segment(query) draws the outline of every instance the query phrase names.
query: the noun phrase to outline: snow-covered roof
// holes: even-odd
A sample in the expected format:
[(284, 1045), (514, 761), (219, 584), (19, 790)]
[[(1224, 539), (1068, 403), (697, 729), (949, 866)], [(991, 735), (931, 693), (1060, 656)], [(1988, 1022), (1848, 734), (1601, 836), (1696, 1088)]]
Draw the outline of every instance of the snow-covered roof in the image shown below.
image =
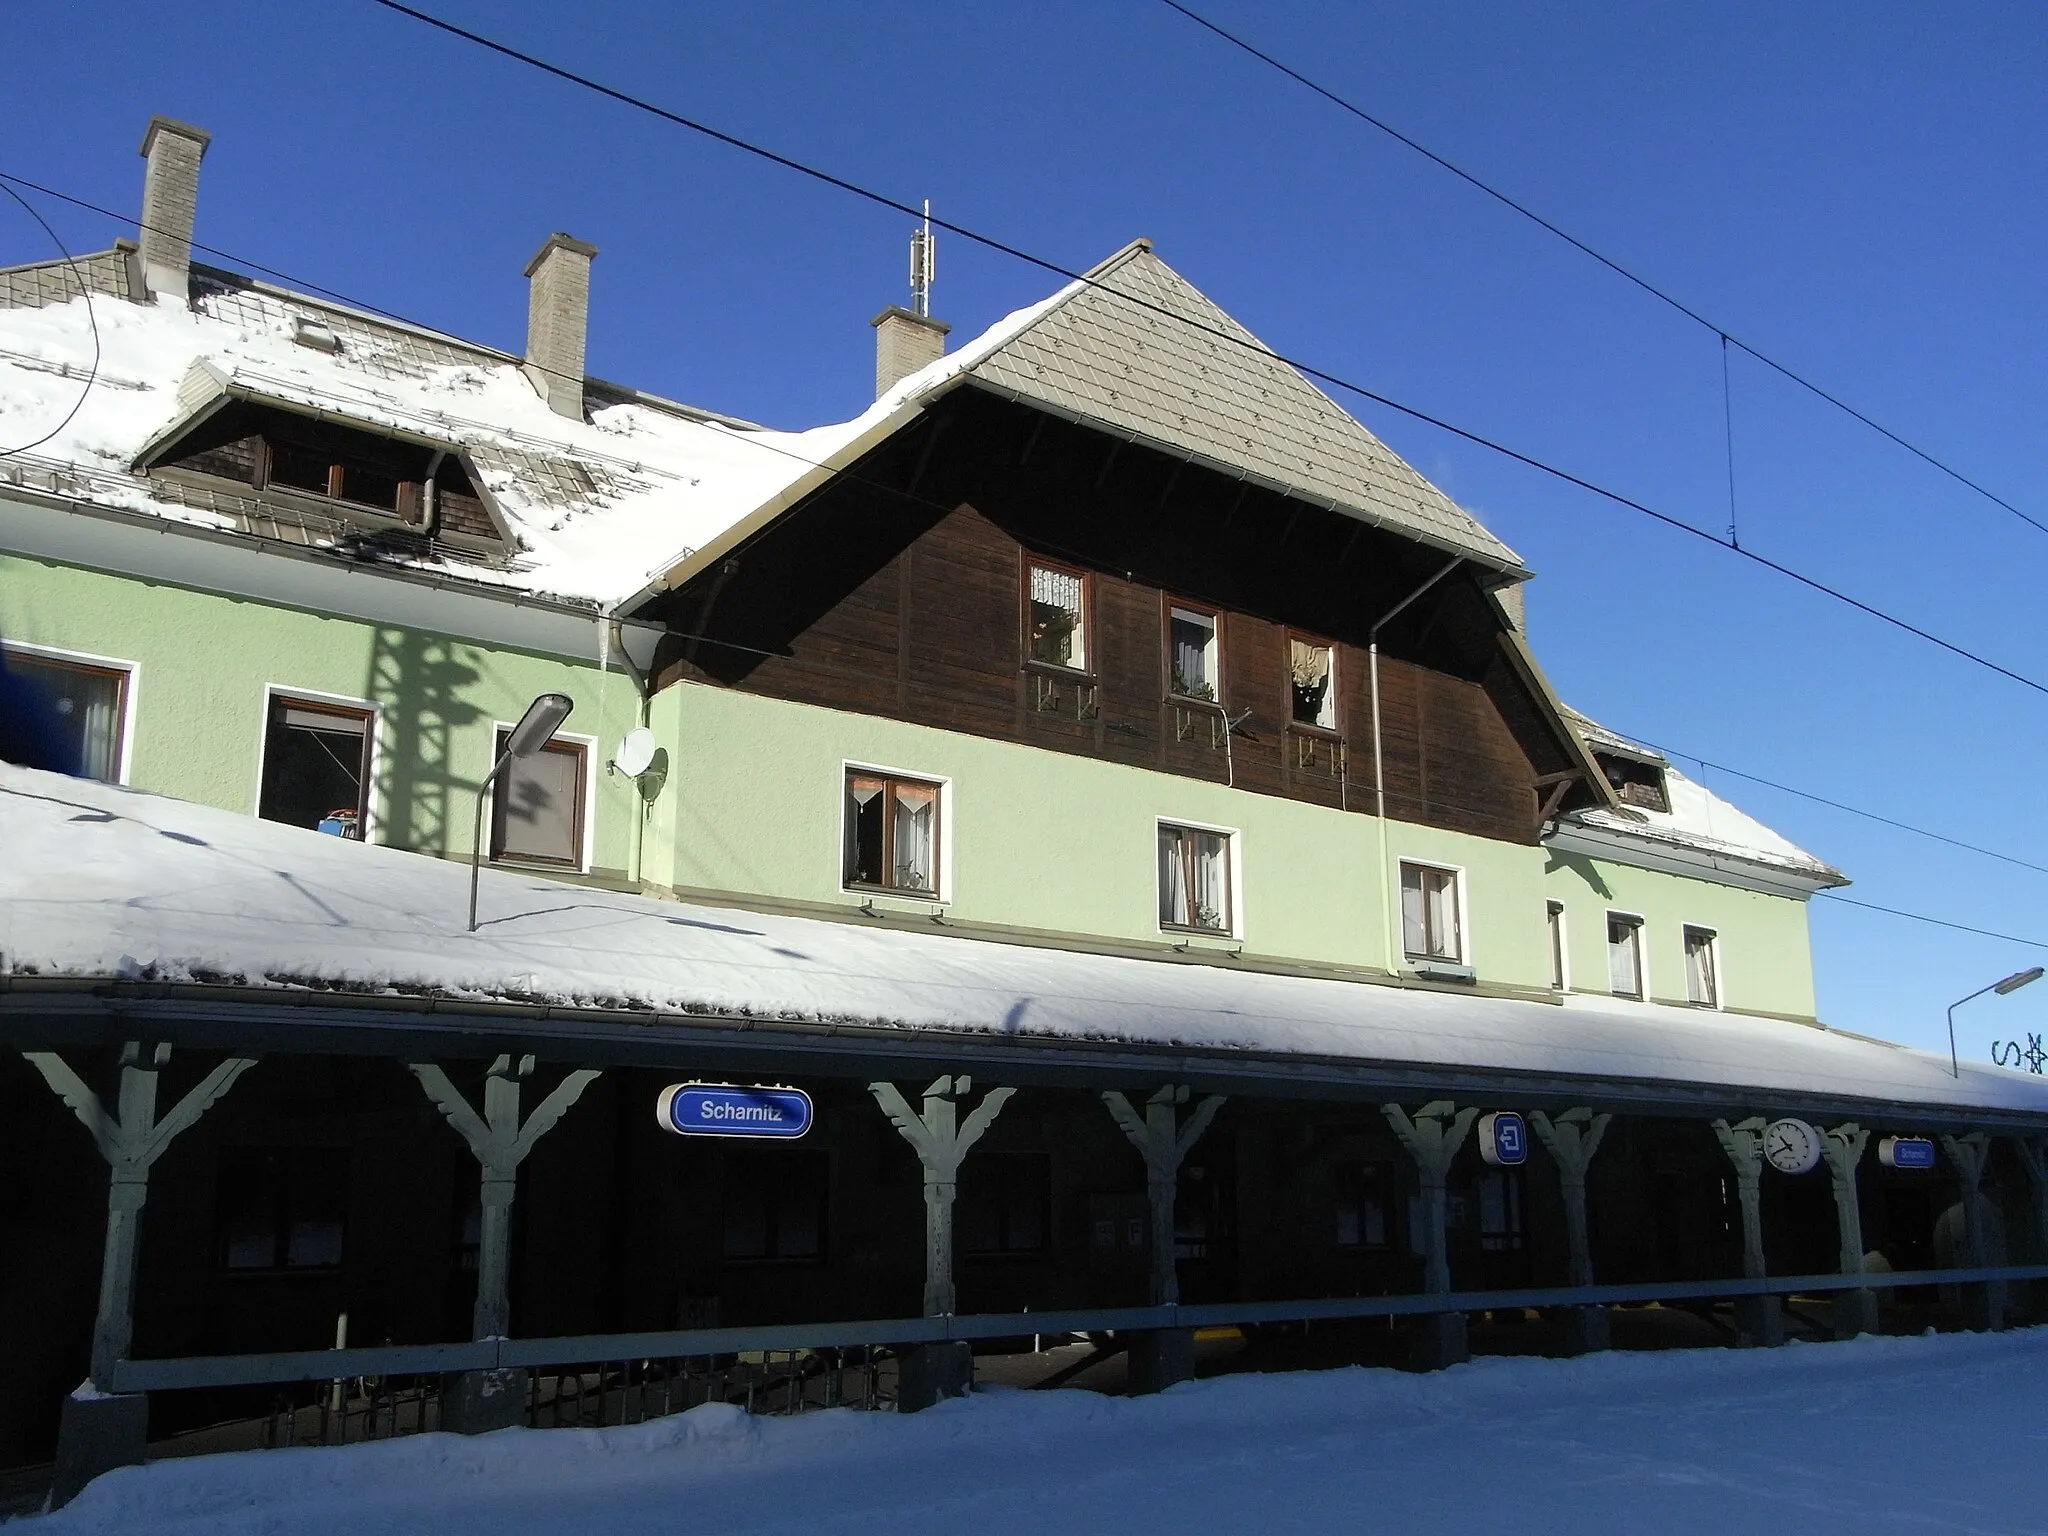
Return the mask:
[(1776, 876), (1791, 888), (1809, 891), (1851, 883), (1837, 870), (1678, 771), (1663, 754), (1605, 728), (1578, 712), (1566, 709), (1565, 717), (1595, 751), (1609, 751), (1658, 765), (1663, 775), (1667, 810), (1633, 803), (1571, 812), (1564, 826), (1618, 842), (1670, 850), (1677, 857), (1692, 857), (1726, 873), (1769, 881)]
[(484, 872), (479, 933), (465, 931), (466, 867), (101, 784), (0, 764), (0, 946), (11, 974), (362, 990), (615, 1009), (670, 1014), (954, 1032), (1004, 1045), (1091, 1041), (1245, 1056), (1334, 1060), (1397, 1073), (1472, 1070), (1614, 1086), (1675, 1085), (1745, 1095), (2048, 1116), (2048, 1079), (1972, 1064), (1953, 1078), (1946, 1059), (1810, 1025), (1587, 997), (1552, 1003), (1064, 950), (630, 896), (497, 869)]
[[(1503, 569), (1520, 569), (1515, 554), (1139, 243), (898, 383), (853, 420), (798, 432), (777, 431), (589, 380), (587, 422), (558, 415), (541, 398), (516, 356), (214, 269), (193, 268), (193, 306), (126, 302), (125, 260), (119, 250), (79, 258), (89, 301), (69, 265), (49, 262), (0, 272), (0, 420), (17, 443), (76, 413), (48, 442), (0, 461), (0, 484), (228, 532), (355, 551), (363, 528), (278, 499), (139, 472), (144, 452), (160, 449), (221, 396), (247, 399), (463, 451), (513, 544), (495, 558), (458, 542), (385, 544), (378, 558), (577, 603), (624, 609), (764, 523), (898, 428), (923, 405), (967, 381), (1226, 468)], [(1240, 347), (1176, 324), (1142, 306), (1153, 305), (1244, 341)], [(1128, 289), (1142, 305), (1120, 301), (1109, 288)]]
[[(346, 527), (310, 515), (287, 527), (272, 504), (135, 473), (136, 457), (202, 406), (209, 390), (327, 414), (335, 420), (463, 449), (518, 546), (500, 561), (437, 544), (405, 556), (409, 563), (466, 579), (609, 608), (637, 595), (695, 550), (746, 517), (825, 477), (889, 431), (899, 413), (939, 388), (1044, 308), (1039, 304), (997, 323), (978, 341), (904, 380), (852, 421), (800, 432), (774, 431), (591, 381), (589, 422), (569, 420), (548, 408), (514, 356), (205, 268), (194, 268), (194, 305), (128, 303), (102, 291), (99, 277), (119, 269), (98, 256), (82, 262), (95, 293), (89, 304), (62, 265), (15, 270), (0, 297), (0, 418), (10, 443), (36, 436), (79, 407), (62, 431), (30, 452), (0, 459), (0, 481), (82, 502), (222, 530), (339, 546)], [(327, 351), (298, 342), (301, 320), (312, 321), (340, 343)]]

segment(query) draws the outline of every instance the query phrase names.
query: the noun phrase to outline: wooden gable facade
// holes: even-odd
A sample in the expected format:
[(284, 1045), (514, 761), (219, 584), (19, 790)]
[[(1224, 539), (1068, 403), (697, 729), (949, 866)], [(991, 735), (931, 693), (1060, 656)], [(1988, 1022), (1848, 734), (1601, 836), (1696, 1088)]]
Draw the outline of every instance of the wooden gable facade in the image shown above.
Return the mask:
[[(1103, 759), (1370, 814), (1376, 804), (1368, 643), (1372, 626), (1452, 558), (1413, 540), (968, 386), (754, 537), (649, 606), (671, 631), (656, 664), (656, 687), (688, 680)], [(1482, 580), (1495, 574), (1463, 562), (1380, 634), (1379, 682), (1387, 814), (1397, 819), (1530, 844), (1546, 811), (1591, 801), (1562, 728), (1522, 664)], [(1080, 578), (1085, 649), (1080, 667), (1053, 666), (1030, 658), (1032, 566)], [(1174, 609), (1214, 619), (1216, 677), (1207, 699), (1178, 688), (1167, 657)], [(1328, 725), (1295, 720), (1295, 641), (1334, 655)]]

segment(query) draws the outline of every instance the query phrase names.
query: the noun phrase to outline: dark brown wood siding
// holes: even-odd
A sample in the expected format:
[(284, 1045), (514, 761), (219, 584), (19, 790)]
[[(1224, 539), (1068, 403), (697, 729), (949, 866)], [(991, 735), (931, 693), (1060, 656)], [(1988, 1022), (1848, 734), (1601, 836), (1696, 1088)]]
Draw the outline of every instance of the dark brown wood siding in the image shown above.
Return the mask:
[[(750, 554), (749, 566), (774, 571), (776, 580), (729, 586), (704, 615), (685, 596), (669, 615), (678, 630), (701, 624), (730, 646), (673, 641), (656, 679), (721, 682), (747, 691), (1110, 760), (1367, 813), (1374, 805), (1369, 663), (1364, 646), (1336, 641), (1338, 730), (1300, 730), (1291, 725), (1289, 629), (1263, 616), (1222, 609), (1222, 707), (1166, 697), (1164, 613), (1179, 593), (1114, 572), (1089, 573), (1089, 679), (1026, 666), (1022, 613), (1028, 546), (970, 505), (945, 513), (857, 502), (773, 536), (779, 547)], [(1536, 770), (1495, 697), (1528, 711), (1503, 666), (1471, 681), (1396, 655), (1381, 655), (1380, 670), (1386, 806), (1392, 817), (1512, 841), (1536, 840)], [(1225, 744), (1224, 712), (1241, 721)]]

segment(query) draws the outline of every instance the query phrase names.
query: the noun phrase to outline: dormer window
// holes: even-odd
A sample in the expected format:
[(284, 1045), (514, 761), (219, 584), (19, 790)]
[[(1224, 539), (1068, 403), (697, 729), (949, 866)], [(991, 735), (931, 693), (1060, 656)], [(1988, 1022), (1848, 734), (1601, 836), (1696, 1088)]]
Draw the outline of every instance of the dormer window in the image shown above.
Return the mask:
[(1031, 662), (1075, 672), (1089, 671), (1086, 577), (1083, 573), (1034, 560), (1029, 563), (1026, 609), (1027, 654)]
[(1594, 755), (1608, 783), (1623, 804), (1661, 813), (1669, 813), (1669, 804), (1663, 764), (1652, 759), (1597, 750)]
[(1220, 702), (1220, 673), (1219, 616), (1215, 611), (1174, 604), (1169, 606), (1168, 637), (1169, 692), (1176, 697), (1213, 703)]

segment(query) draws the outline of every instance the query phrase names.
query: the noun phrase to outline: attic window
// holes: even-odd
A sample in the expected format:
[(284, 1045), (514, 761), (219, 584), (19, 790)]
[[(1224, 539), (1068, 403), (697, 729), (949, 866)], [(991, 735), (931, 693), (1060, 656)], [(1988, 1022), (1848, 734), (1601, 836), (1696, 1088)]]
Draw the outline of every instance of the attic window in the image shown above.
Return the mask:
[(1667, 814), (1670, 808), (1663, 765), (1650, 760), (1597, 751), (1594, 756), (1608, 783), (1623, 804)]
[(449, 451), (239, 400), (214, 413), (155, 460), (154, 469), (230, 481), (258, 492), (284, 492), (332, 503), (337, 514), (364, 513), (409, 524), (431, 534), (497, 542), (499, 534), (459, 457)]
[(1333, 646), (1290, 636), (1289, 643), (1291, 721), (1296, 725), (1335, 731), (1337, 724)]
[(332, 354), (341, 351), (340, 338), (331, 328), (309, 317), (298, 317), (295, 322), (294, 339), (297, 344), (322, 352)]

